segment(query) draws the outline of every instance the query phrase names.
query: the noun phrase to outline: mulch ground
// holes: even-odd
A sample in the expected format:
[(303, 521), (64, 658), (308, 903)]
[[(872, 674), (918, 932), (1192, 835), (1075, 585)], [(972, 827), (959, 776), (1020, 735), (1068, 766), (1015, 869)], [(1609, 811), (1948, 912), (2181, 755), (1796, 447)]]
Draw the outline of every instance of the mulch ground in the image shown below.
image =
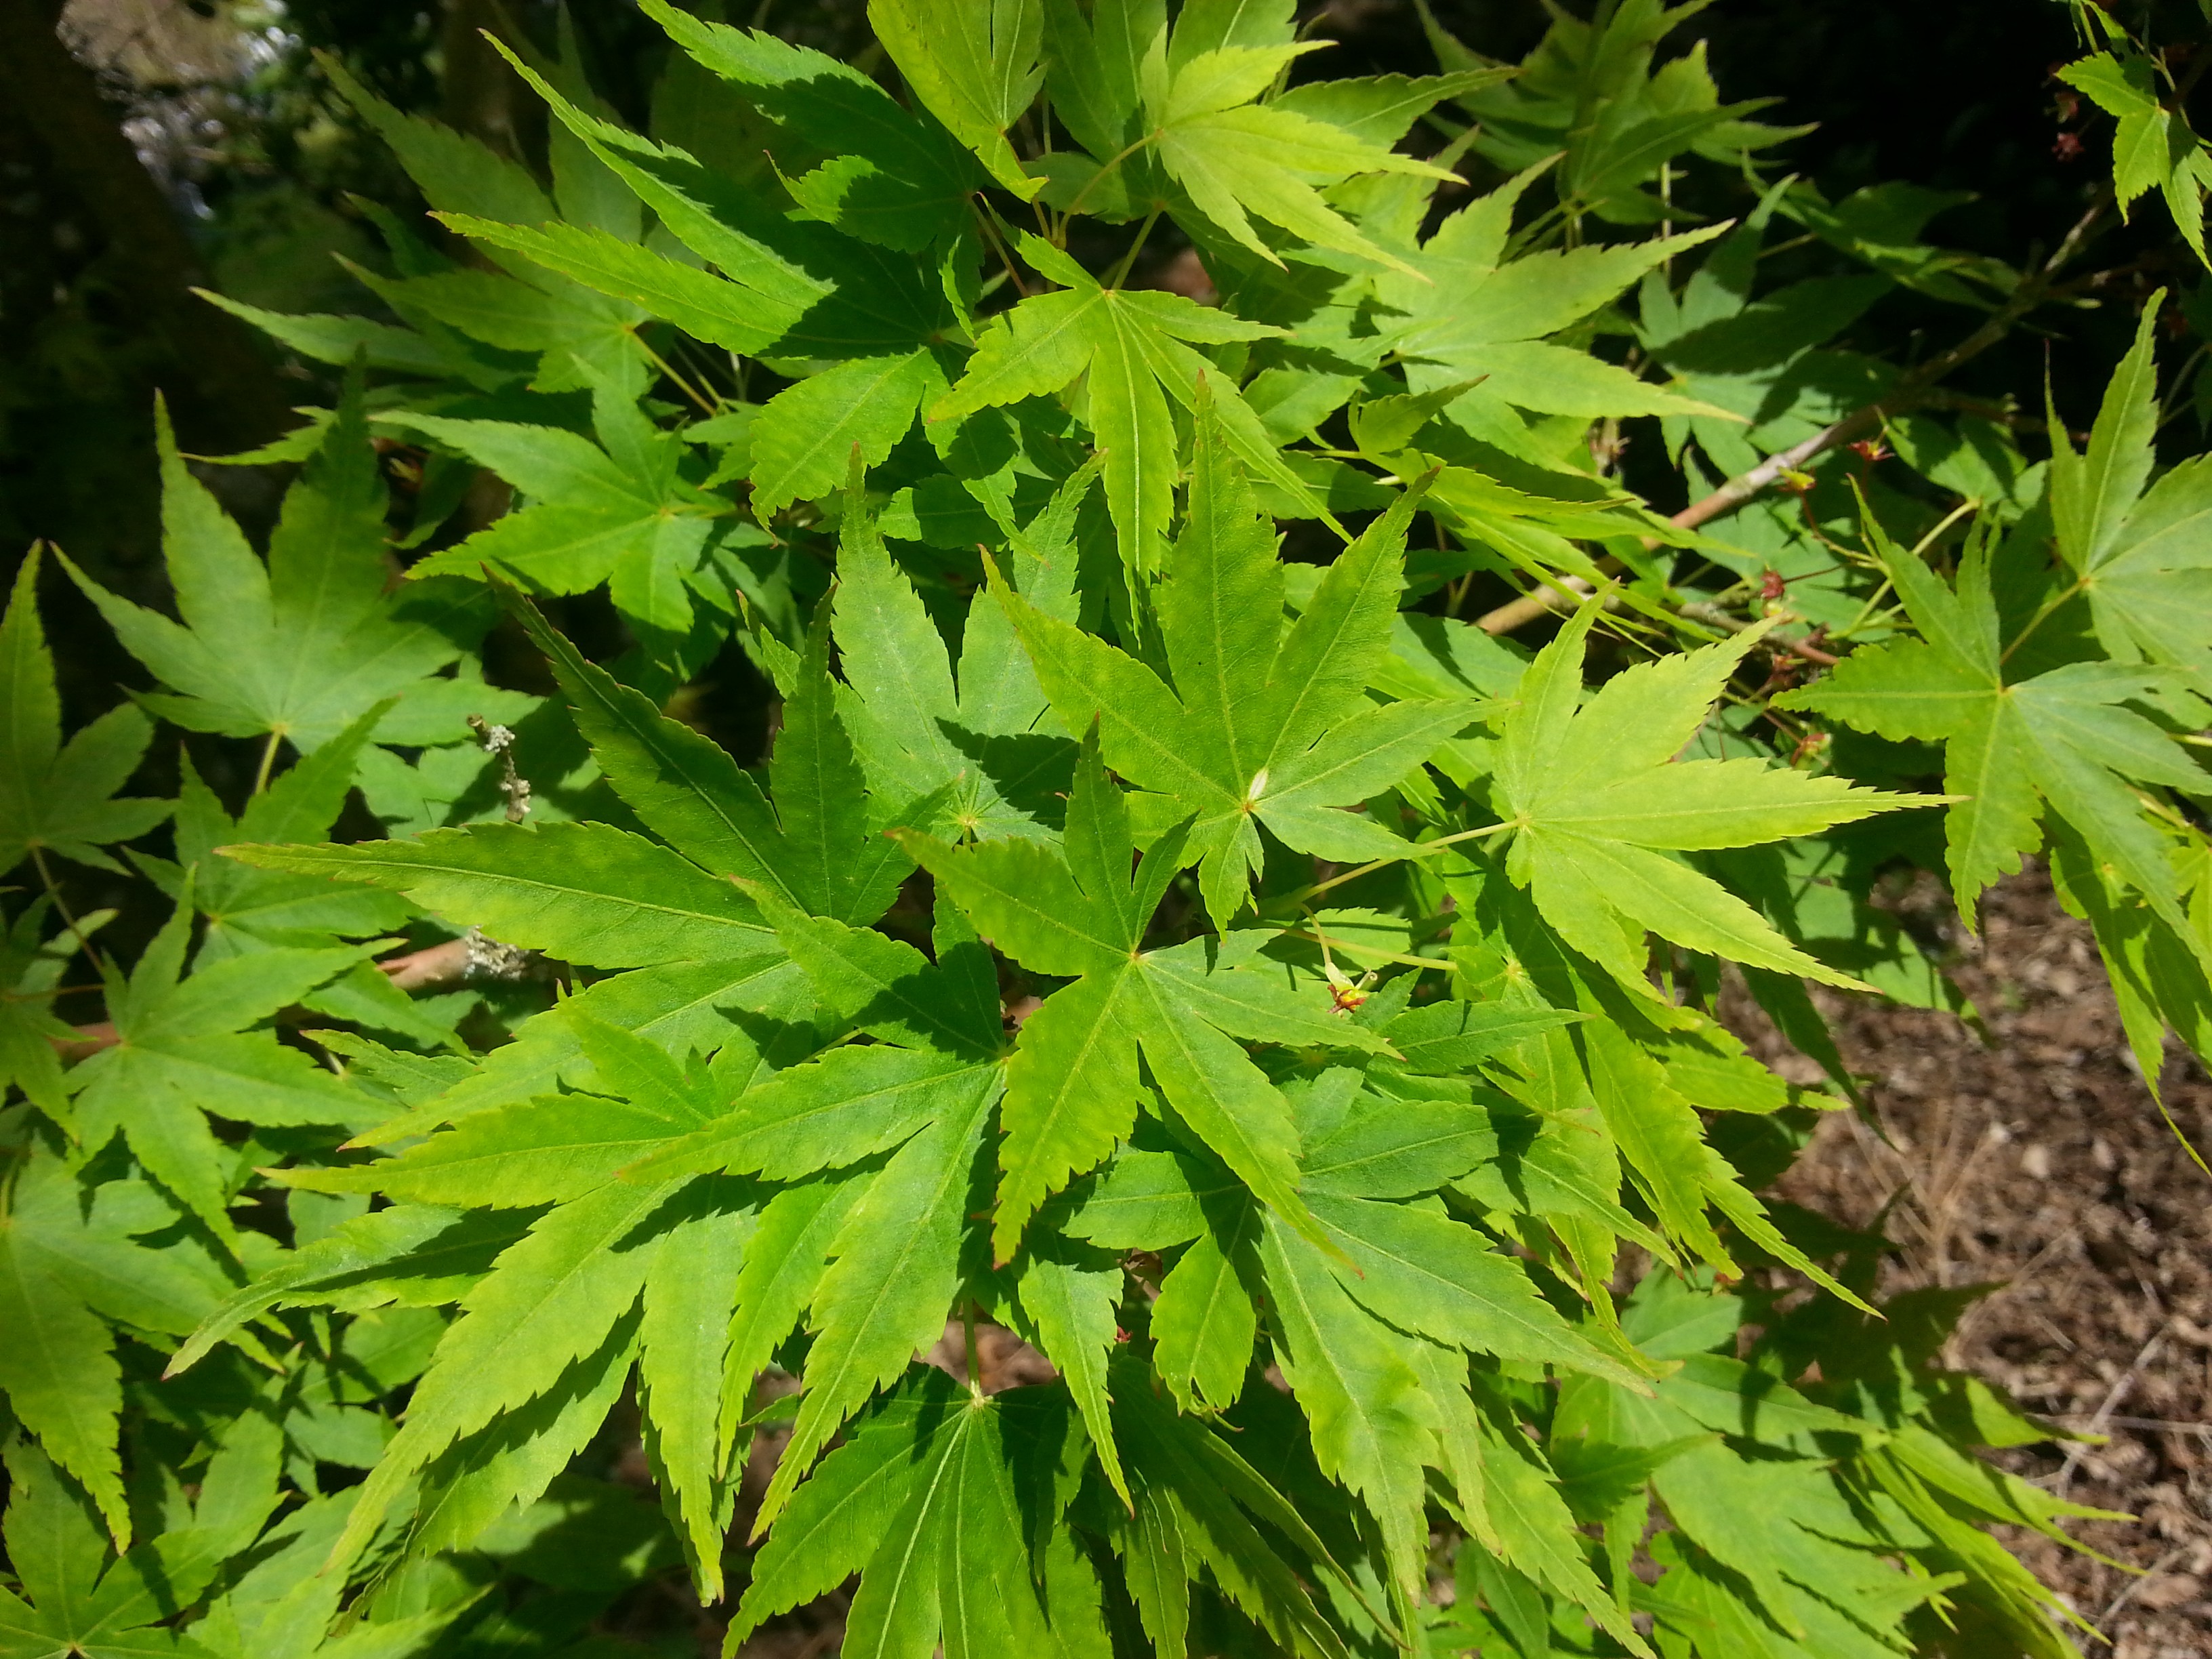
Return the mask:
[[(2128, 1050), (2088, 928), (2063, 914), (2040, 874), (2027, 874), (1990, 896), (1978, 941), (1951, 922), (1955, 979), (1982, 1012), (1988, 1040), (1950, 1016), (1835, 996), (1826, 1006), (1850, 1068), (1865, 1078), (1878, 1130), (1850, 1113), (1831, 1114), (1781, 1188), (1788, 1197), (1856, 1225), (1881, 1221), (1900, 1248), (1886, 1268), (1885, 1291), (2002, 1283), (1970, 1310), (1952, 1337), (1948, 1358), (2008, 1389), (2024, 1407), (2069, 1428), (2103, 1433), (2106, 1444), (2027, 1448), (2006, 1455), (2014, 1471), (2077, 1502), (2135, 1514), (2137, 1522), (2082, 1523), (2076, 1536), (2135, 1573), (2027, 1534), (2008, 1539), (2029, 1565), (2110, 1639), (2112, 1659), (2204, 1659), (2212, 1649), (2212, 1185), (2166, 1127)], [(2212, 1147), (2212, 1081), (2184, 1052), (2170, 1047), (2161, 1080), (2168, 1109), (2195, 1145)]]

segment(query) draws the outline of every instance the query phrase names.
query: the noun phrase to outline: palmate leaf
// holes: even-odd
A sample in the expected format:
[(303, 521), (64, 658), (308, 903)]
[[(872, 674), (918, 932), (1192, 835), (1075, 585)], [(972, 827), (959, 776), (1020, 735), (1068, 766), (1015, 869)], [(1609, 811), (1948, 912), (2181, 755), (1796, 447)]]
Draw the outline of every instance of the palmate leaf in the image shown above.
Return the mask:
[(1059, 1390), (1019, 1390), (988, 1398), (963, 1396), (942, 1372), (925, 1371), (869, 1418), (802, 1491), (757, 1559), (753, 1579), (732, 1627), (740, 1641), (766, 1618), (803, 1603), (856, 1571), (860, 1582), (845, 1626), (844, 1650), (879, 1659), (927, 1659), (933, 1652), (969, 1659), (999, 1654), (1094, 1654), (1108, 1650), (1097, 1584), (1085, 1560), (1065, 1544), (1053, 1479), (1073, 1434), (1065, 1397)]
[(183, 969), (195, 911), (188, 883), (173, 915), (126, 978), (112, 966), (106, 971), (108, 1010), (118, 1039), (72, 1069), (68, 1081), (75, 1099), (70, 1127), (88, 1153), (120, 1133), (140, 1164), (188, 1206), (217, 1237), (236, 1244), (227, 1210), (236, 1163), (206, 1122), (209, 1115), (261, 1126), (362, 1123), (374, 1103), (266, 1030), (249, 1030), (363, 959), (362, 949), (278, 947)]
[[(397, 1200), (337, 1252), (307, 1250), (282, 1277), (267, 1277), (195, 1340), (194, 1351), (258, 1303), (313, 1297), (313, 1279), (420, 1258), (424, 1247), (443, 1248), (463, 1206), (495, 1209), (562, 1205), (532, 1230), (537, 1243), (501, 1261), (468, 1307), (502, 1310), (532, 1273), (579, 1274), (561, 1316), (583, 1321), (579, 1344), (536, 1379), (506, 1371), (526, 1334), (495, 1321), (482, 1343), (440, 1353), (431, 1377), (512, 1390), (505, 1424), (486, 1424), (457, 1408), (437, 1438), (394, 1453), (423, 1460), (424, 1482), (411, 1548), (465, 1542), (516, 1495), (527, 1500), (597, 1429), (635, 1358), (641, 1363), (655, 1464), (664, 1472), (701, 1583), (719, 1583), (719, 1525), (726, 1524), (723, 1462), (730, 1443), (722, 1374), (748, 1246), (756, 1236), (759, 1194), (743, 1182), (649, 1182), (646, 1192), (666, 1206), (618, 1237), (588, 1231), (635, 1200), (640, 1188), (616, 1182), (617, 1174), (696, 1129), (717, 1113), (723, 1091), (701, 1065), (681, 1066), (654, 1041), (586, 1016), (571, 1017), (596, 1089), (473, 1114), (393, 1159), (362, 1166), (282, 1172), (288, 1184), (327, 1192), (378, 1191)], [(642, 1290), (641, 1316), (629, 1323), (627, 1300)]]
[(872, 805), (836, 715), (825, 664), (828, 617), (817, 619), (769, 770), (777, 804), (773, 812), (756, 784), (724, 755), (592, 666), (534, 617), (526, 624), (554, 662), (586, 738), (604, 751), (608, 777), (644, 821), (708, 862), (704, 868), (667, 847), (605, 823), (483, 824), (398, 841), (331, 848), (252, 847), (223, 850), (260, 867), (323, 874), (400, 890), (453, 921), (479, 926), (501, 940), (602, 968), (732, 961), (755, 954), (768, 935), (753, 903), (726, 878), (732, 874), (767, 883), (799, 907), (871, 920), (889, 904), (908, 866), (896, 848), (872, 833)]
[(25, 1157), (0, 1224), (0, 1313), (10, 1338), (0, 1349), (0, 1388), (15, 1415), (56, 1462), (84, 1486), (115, 1539), (127, 1544), (132, 1531), (117, 1442), (123, 1395), (111, 1320), (166, 1336), (184, 1336), (213, 1310), (229, 1285), (211, 1257), (188, 1241), (155, 1249), (138, 1243), (136, 1237), (172, 1225), (179, 1214), (142, 1181), (112, 1182), (82, 1193), (71, 1166), (35, 1141)]
[(1124, 799), (1104, 772), (1095, 726), (1079, 763), (1063, 854), (1024, 841), (1001, 841), (957, 849), (921, 836), (902, 832), (900, 841), (1000, 951), (1038, 972), (1075, 978), (1025, 1020), (1008, 1072), (993, 1249), (1001, 1261), (1011, 1258), (1029, 1216), (1073, 1176), (1099, 1164), (1129, 1132), (1139, 1105), (1139, 1054), (1173, 1108), (1264, 1204), (1311, 1236), (1319, 1231), (1297, 1191), (1297, 1135), (1285, 1101), (1239, 1046), (1239, 1040), (1376, 1050), (1382, 1040), (1330, 1014), (1316, 992), (1310, 1003), (1267, 976), (1218, 963), (1210, 939), (1150, 952), (1140, 947), (1152, 914), (1184, 858), (1185, 827), (1169, 830), (1136, 867)]
[(2151, 707), (2180, 690), (2185, 672), (2137, 662), (2075, 662), (2008, 682), (1985, 541), (1977, 538), (1961, 559), (1954, 587), (1914, 555), (1893, 544), (1869, 515), (1868, 533), (1921, 636), (1852, 653), (1823, 680), (1777, 700), (1888, 737), (1944, 743), (1947, 789), (1961, 799), (1946, 813), (1947, 860), (1961, 916), (1972, 921), (1980, 893), (2042, 844), (2041, 809), (2052, 810), (2178, 933), (2189, 937), (2167, 842), (2136, 799), (2129, 781), (2198, 791), (2206, 776), (2134, 703)]
[(402, 702), (379, 734), (393, 742), (447, 742), (453, 733), (409, 731), (410, 697), (436, 687), (435, 673), (480, 636), (486, 617), (465, 591), (444, 583), (389, 595), (384, 486), (365, 427), (357, 383), (307, 467), (289, 490), (264, 562), (179, 454), (165, 410), (156, 410), (163, 484), (163, 552), (181, 623), (111, 593), (64, 562), (124, 644), (168, 690), (140, 695), (147, 708), (188, 729), (237, 737), (280, 735), (304, 752), (330, 740), (374, 704), (397, 695)]
[(665, 1231), (653, 1218), (677, 1200), (676, 1184), (635, 1185), (617, 1182), (553, 1210), (536, 1222), (525, 1237), (501, 1254), (495, 1267), (462, 1300), (463, 1316), (448, 1328), (412, 1398), (405, 1424), (371, 1472), (331, 1554), (333, 1566), (351, 1562), (371, 1540), (410, 1481), (457, 1441), (554, 1389), (568, 1365), (592, 1355), (634, 1309)]
[(1407, 262), (1372, 241), (1324, 200), (1318, 189), (1359, 175), (1385, 172), (1455, 182), (1455, 175), (1291, 109), (1257, 102), (1294, 58), (1324, 44), (1226, 45), (1188, 54), (1148, 55), (1141, 86), (1160, 165), (1211, 226), (1273, 264), (1283, 261), (1250, 222), (1255, 216), (1304, 241), (1409, 271)]
[(602, 385), (592, 401), (597, 443), (562, 428), (407, 413), (386, 417), (495, 471), (522, 494), (526, 505), (411, 568), (410, 580), (449, 575), (479, 577), (487, 568), (538, 592), (572, 594), (606, 583), (616, 604), (636, 625), (658, 635), (680, 638), (690, 627), (693, 603), (690, 584), (723, 502), (686, 482), (679, 471), (685, 449), (678, 435), (655, 428), (629, 398)]
[[(205, 921), (197, 960), (202, 966), (270, 948), (331, 948), (349, 939), (395, 933), (416, 913), (395, 894), (338, 887), (313, 876), (254, 869), (215, 855), (217, 848), (241, 839), (325, 843), (343, 805), (368, 738), (392, 705), (387, 702), (374, 707), (250, 799), (234, 820), (185, 756), (174, 836), (178, 865), (139, 854), (133, 859), (173, 900), (189, 895)], [(427, 1015), (373, 963), (363, 962), (301, 999), (304, 1006), (437, 1047), (451, 1040), (451, 1024)]]
[(1310, 501), (1304, 482), (1289, 468), (1240, 394), (1193, 346), (1263, 339), (1282, 332), (1268, 325), (1244, 322), (1174, 295), (1104, 288), (1068, 255), (1029, 233), (1018, 234), (1022, 257), (1062, 289), (1029, 297), (986, 327), (961, 379), (925, 412), (933, 423), (955, 420), (982, 410), (1059, 392), (1082, 376), (1094, 444), (1103, 456), (1106, 501), (1131, 580), (1140, 584), (1159, 568), (1158, 544), (1171, 518), (1178, 445), (1169, 402), (1196, 409), (1203, 384), (1211, 391), (1223, 437), (1257, 474)]
[[(788, 1243), (797, 1297), (771, 1346), (805, 1308), (813, 1334), (799, 1415), (757, 1522), (768, 1526), (839, 1425), (940, 1334), (960, 1281), (959, 1257), (982, 1134), (1005, 1086), (994, 989), (985, 1001), (965, 994), (981, 950), (955, 920), (939, 927), (937, 963), (896, 940), (793, 911), (763, 896), (786, 947), (808, 974), (823, 1006), (882, 1040), (885, 1046), (837, 1048), (740, 1096), (728, 1111), (632, 1167), (629, 1180), (652, 1183), (714, 1169), (789, 1181), (877, 1160), (849, 1178), (854, 1191), (826, 1235), (803, 1224)], [(771, 1230), (766, 1221), (749, 1260), (763, 1260)], [(748, 1366), (765, 1361), (768, 1346), (751, 1344)]]
[(1006, 131), (1028, 108), (1043, 83), (1045, 70), (1040, 58), (1044, 21), (1044, 0), (999, 0), (982, 7), (965, 0), (870, 0), (869, 20), (878, 40), (920, 101), (981, 161), (995, 182), (1026, 200), (1036, 194), (1043, 181), (1025, 174), (1006, 139)]
[[(805, 214), (872, 244), (912, 255), (957, 232), (966, 218), (966, 198), (981, 180), (977, 163), (943, 127), (908, 112), (860, 69), (763, 31), (738, 29), (700, 20), (661, 0), (641, 0), (642, 7), (686, 52), (713, 72), (738, 85), (778, 131), (778, 179)], [(1010, 50), (1022, 31), (1016, 29), (1007, 39)]]
[(588, 661), (526, 600), (516, 606), (524, 627), (545, 655), (608, 782), (645, 823), (678, 851), (715, 873), (758, 884), (792, 908), (864, 926), (887, 909), (911, 863), (874, 830), (894, 817), (927, 810), (933, 787), (888, 797), (880, 787), (871, 795), (836, 708), (827, 665), (827, 617), (818, 617), (799, 664), (768, 770), (774, 805), (757, 782), (719, 746), (653, 707), (649, 700)]
[(2132, 54), (2124, 58), (2101, 52), (2060, 67), (2054, 73), (2117, 119), (2112, 164), (2112, 186), (2124, 218), (2132, 203), (2154, 188), (2162, 194), (2179, 232), (2202, 262), (2207, 258), (2203, 234), (2203, 192), (2212, 183), (2212, 159), (2179, 107), (2169, 108), (2158, 94), (2156, 66), (2150, 57)]
[[(634, 397), (645, 390), (651, 361), (638, 332), (650, 315), (639, 295), (585, 281), (553, 261), (535, 262), (503, 247), (491, 254), (492, 269), (455, 265), (430, 252), (395, 223), (385, 230), (404, 273), (396, 279), (349, 267), (387, 307), (415, 327), (413, 336), (386, 330), (366, 342), (379, 366), (444, 374), (485, 390), (519, 380), (510, 353), (536, 357), (534, 390), (576, 391), (605, 380)], [(524, 167), (479, 140), (427, 118), (402, 112), (367, 89), (340, 63), (325, 58), (321, 67), (344, 97), (388, 145), (435, 213), (459, 220), (497, 222), (560, 246), (581, 234), (591, 246), (621, 249), (603, 258), (629, 276), (651, 258), (641, 246), (642, 217), (605, 185), (597, 158), (560, 135), (548, 145), (554, 186), (551, 197)], [(306, 330), (337, 320), (256, 314), (211, 294), (210, 298), (305, 350), (318, 345)], [(562, 223), (563, 215), (586, 222), (584, 228)]]
[(1856, 981), (1798, 951), (1741, 900), (1667, 853), (1745, 846), (1811, 833), (1881, 812), (1932, 804), (1775, 768), (1754, 758), (1674, 762), (1762, 630), (1750, 629), (1720, 645), (1628, 669), (1582, 702), (1581, 666), (1586, 638), (1598, 612), (1593, 600), (1530, 665), (1499, 744), (1494, 800), (1513, 835), (1505, 868), (1563, 939), (1641, 994), (1650, 994), (1643, 936), (1647, 930), (1680, 945), (1757, 967), (1858, 988)]
[(164, 1626), (162, 1623), (203, 1595), (227, 1560), (252, 1545), (276, 1503), (282, 1436), (274, 1416), (251, 1410), (228, 1426), (208, 1465), (198, 1506), (181, 1504), (172, 1529), (126, 1551), (127, 1536), (111, 1550), (87, 1496), (31, 1442), (15, 1441), (6, 1450), (10, 1498), (5, 1526), (9, 1553), (24, 1596), (0, 1589), (0, 1642), (13, 1659), (149, 1659), (157, 1655), (213, 1659), (191, 1634)]
[(20, 567), (4, 618), (0, 618), (0, 875), (11, 871), (36, 848), (114, 872), (120, 867), (98, 848), (143, 835), (168, 816), (167, 802), (115, 797), (137, 767), (151, 737), (151, 722), (129, 703), (111, 711), (62, 743), (60, 707), (52, 661), (36, 605), (36, 584), (41, 550), (34, 546)]
[[(878, 798), (916, 801), (943, 795), (945, 817), (964, 836), (983, 840), (1006, 835), (1042, 836), (1041, 817), (1054, 793), (1064, 792), (1073, 746), (1052, 717), (1049, 704), (1001, 608), (987, 603), (971, 605), (962, 644), (957, 686), (947, 645), (908, 576), (893, 562), (866, 507), (849, 503), (841, 533), (834, 629), (850, 695), (842, 711)], [(1063, 548), (1058, 571), (1030, 559), (1024, 597), (1063, 614), (1073, 599), (1073, 551)]]
[[(829, 224), (787, 218), (780, 203), (757, 198), (679, 148), (641, 137), (577, 106), (524, 64), (515, 64), (568, 135), (716, 275), (567, 227), (467, 222), (466, 233), (621, 299), (650, 296), (655, 313), (729, 349), (834, 360), (908, 359), (952, 321), (947, 299), (926, 265), (898, 252), (927, 246), (959, 207), (969, 175), (940, 134), (906, 114), (872, 81), (832, 59), (771, 37), (708, 24), (664, 6), (647, 7), (693, 58), (777, 112), (815, 123), (841, 160), (827, 191), (815, 190), (793, 169), (785, 177)], [(920, 157), (927, 184), (887, 190), (888, 175), (856, 149), (909, 167)], [(842, 477), (846, 446), (835, 446), (828, 489)], [(879, 439), (885, 451), (912, 422), (911, 400), (902, 425)], [(788, 410), (809, 398), (796, 386), (780, 395)], [(770, 441), (791, 436), (771, 422)]]
[(1651, 384), (1583, 350), (1548, 341), (1613, 300), (1651, 269), (1727, 229), (1719, 225), (1630, 246), (1589, 246), (1505, 258), (1514, 206), (1541, 167), (1529, 169), (1445, 220), (1401, 274), (1377, 278), (1377, 298), (1403, 319), (1384, 337), (1407, 366), (1407, 385), (1418, 393), (1474, 382), (1457, 402), (1470, 411), (1469, 429), (1480, 429), (1473, 410), (1500, 404), (1540, 412), (1595, 416), (1695, 413), (1731, 420), (1727, 412)]
[(2112, 377), (2085, 454), (2076, 454), (2070, 435), (2051, 412), (2051, 513), (2060, 555), (2075, 578), (2071, 592), (2085, 595), (2098, 638), (2115, 662), (2146, 661), (2176, 668), (2198, 694), (2212, 696), (2212, 467), (2203, 456), (2182, 462), (2149, 485), (2159, 414), (2153, 338), (2162, 290), (2144, 310), (2133, 345)]
[(1406, 843), (1371, 820), (1343, 810), (1397, 784), (1477, 716), (1474, 701), (1368, 702), (1365, 685), (1389, 652), (1413, 496), (1403, 496), (1328, 569), (1296, 623), (1282, 625), (1283, 569), (1250, 493), (1202, 404), (1190, 512), (1158, 599), (1159, 629), (1173, 687), (1144, 662), (1037, 610), (1000, 584), (997, 593), (1056, 712), (1072, 731), (1097, 724), (1101, 753), (1114, 770), (1146, 792), (1134, 801), (1142, 823), (1155, 831), (1184, 814), (1208, 911), (1223, 924), (1243, 908), (1263, 855), (1259, 824), (1295, 849), (1346, 862), (1402, 854)]
[(1164, 7), (1115, 4), (1085, 21), (1066, 7), (1052, 20), (1054, 56), (1066, 58), (1065, 77), (1054, 76), (1055, 106), (1070, 106), (1069, 128), (1091, 153), (1091, 164), (1054, 168), (1062, 183), (1051, 199), (1071, 209), (1079, 202), (1123, 217), (1162, 207), (1194, 213), (1211, 230), (1279, 267), (1282, 257), (1253, 223), (1255, 218), (1298, 240), (1404, 269), (1401, 259), (1368, 239), (1321, 193), (1356, 176), (1385, 173), (1449, 180), (1451, 173), (1398, 153), (1350, 126), (1265, 99), (1293, 60), (1328, 43), (1295, 41), (1288, 8), (1272, 5), (1187, 8), (1170, 31)]

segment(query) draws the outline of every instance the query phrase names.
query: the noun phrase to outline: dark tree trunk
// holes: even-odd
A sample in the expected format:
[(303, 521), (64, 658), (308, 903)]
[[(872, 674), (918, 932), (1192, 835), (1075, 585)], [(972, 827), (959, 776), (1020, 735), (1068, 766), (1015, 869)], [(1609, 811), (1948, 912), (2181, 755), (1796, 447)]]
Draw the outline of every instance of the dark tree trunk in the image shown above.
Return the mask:
[(107, 246), (106, 267), (139, 326), (161, 343), (177, 376), (167, 387), (186, 446), (211, 450), (247, 447), (267, 441), (296, 422), (275, 370), (246, 325), (200, 300), (189, 290), (208, 280), (198, 252), (158, 185), (142, 165), (91, 70), (74, 58), (56, 33), (60, 8), (51, 0), (0, 0), (0, 98), (43, 148), (49, 179), (72, 197)]

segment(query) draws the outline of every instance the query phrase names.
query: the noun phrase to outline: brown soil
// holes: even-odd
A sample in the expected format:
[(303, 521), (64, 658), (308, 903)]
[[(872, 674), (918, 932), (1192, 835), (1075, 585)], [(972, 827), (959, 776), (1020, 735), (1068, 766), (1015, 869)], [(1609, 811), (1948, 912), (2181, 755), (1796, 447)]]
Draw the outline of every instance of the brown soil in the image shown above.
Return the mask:
[[(1953, 925), (1956, 979), (1984, 1014), (1989, 1042), (1949, 1016), (1836, 996), (1825, 1005), (1850, 1066), (1863, 1077), (1882, 1134), (1849, 1112), (1832, 1114), (1782, 1188), (1787, 1197), (1856, 1224), (1882, 1222), (1899, 1249), (1886, 1269), (1885, 1291), (2002, 1283), (1964, 1316), (1948, 1356), (2008, 1389), (2025, 1407), (2068, 1428), (2102, 1431), (2106, 1444), (2029, 1448), (2008, 1455), (2016, 1473), (2076, 1502), (2134, 1513), (2138, 1522), (2082, 1523), (2078, 1538), (2140, 1574), (2067, 1551), (2031, 1534), (2008, 1539), (2027, 1564), (2112, 1641), (2112, 1659), (2203, 1659), (2212, 1651), (2212, 1185), (2165, 1125), (2129, 1053), (2088, 928), (2062, 913), (2041, 875), (2027, 875), (1990, 896), (1979, 942)], [(2212, 1146), (2212, 1085), (2194, 1061), (2171, 1048), (2162, 1077), (2168, 1109), (2198, 1147)]]

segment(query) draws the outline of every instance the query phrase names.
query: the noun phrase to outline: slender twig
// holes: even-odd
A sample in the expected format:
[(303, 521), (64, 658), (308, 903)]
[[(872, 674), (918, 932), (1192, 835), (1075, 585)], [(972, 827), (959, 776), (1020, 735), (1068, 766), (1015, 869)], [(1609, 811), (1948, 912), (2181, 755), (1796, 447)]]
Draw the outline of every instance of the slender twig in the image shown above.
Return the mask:
[[(2103, 189), (2043, 265), (2019, 283), (2006, 303), (1963, 340), (1906, 374), (1889, 392), (1743, 473), (1668, 518), (1676, 528), (1692, 529), (1730, 512), (1826, 453), (1878, 429), (1886, 416), (1912, 407), (1934, 384), (2002, 340), (2018, 320), (2048, 296), (2056, 276), (2087, 241), (2112, 205), (2112, 191)], [(1578, 577), (1562, 576), (1554, 582), (1486, 614), (1477, 624), (1492, 635), (1512, 632), (1558, 609), (1571, 605), (1592, 591), (1590, 584)], [(1618, 569), (1620, 561), (1608, 557), (1600, 566)], [(1656, 538), (1646, 538), (1647, 551), (1660, 545)]]
[(2168, 1566), (2192, 1547), (2185, 1542), (2170, 1549), (2139, 1577), (2133, 1578), (2125, 1585), (2094, 1622), (2100, 1629), (2108, 1624), (2146, 1585), (2162, 1574)]
[[(2089, 1433), (2101, 1433), (2110, 1421), (2114, 1410), (2166, 1338), (2168, 1322), (2162, 1322), (2139, 1351), (2129, 1367), (2112, 1385), (2088, 1425)], [(2056, 1497), (2065, 1498), (2079, 1464), (2088, 1448), (2079, 1442), (2069, 1449), (2052, 1483)]]

